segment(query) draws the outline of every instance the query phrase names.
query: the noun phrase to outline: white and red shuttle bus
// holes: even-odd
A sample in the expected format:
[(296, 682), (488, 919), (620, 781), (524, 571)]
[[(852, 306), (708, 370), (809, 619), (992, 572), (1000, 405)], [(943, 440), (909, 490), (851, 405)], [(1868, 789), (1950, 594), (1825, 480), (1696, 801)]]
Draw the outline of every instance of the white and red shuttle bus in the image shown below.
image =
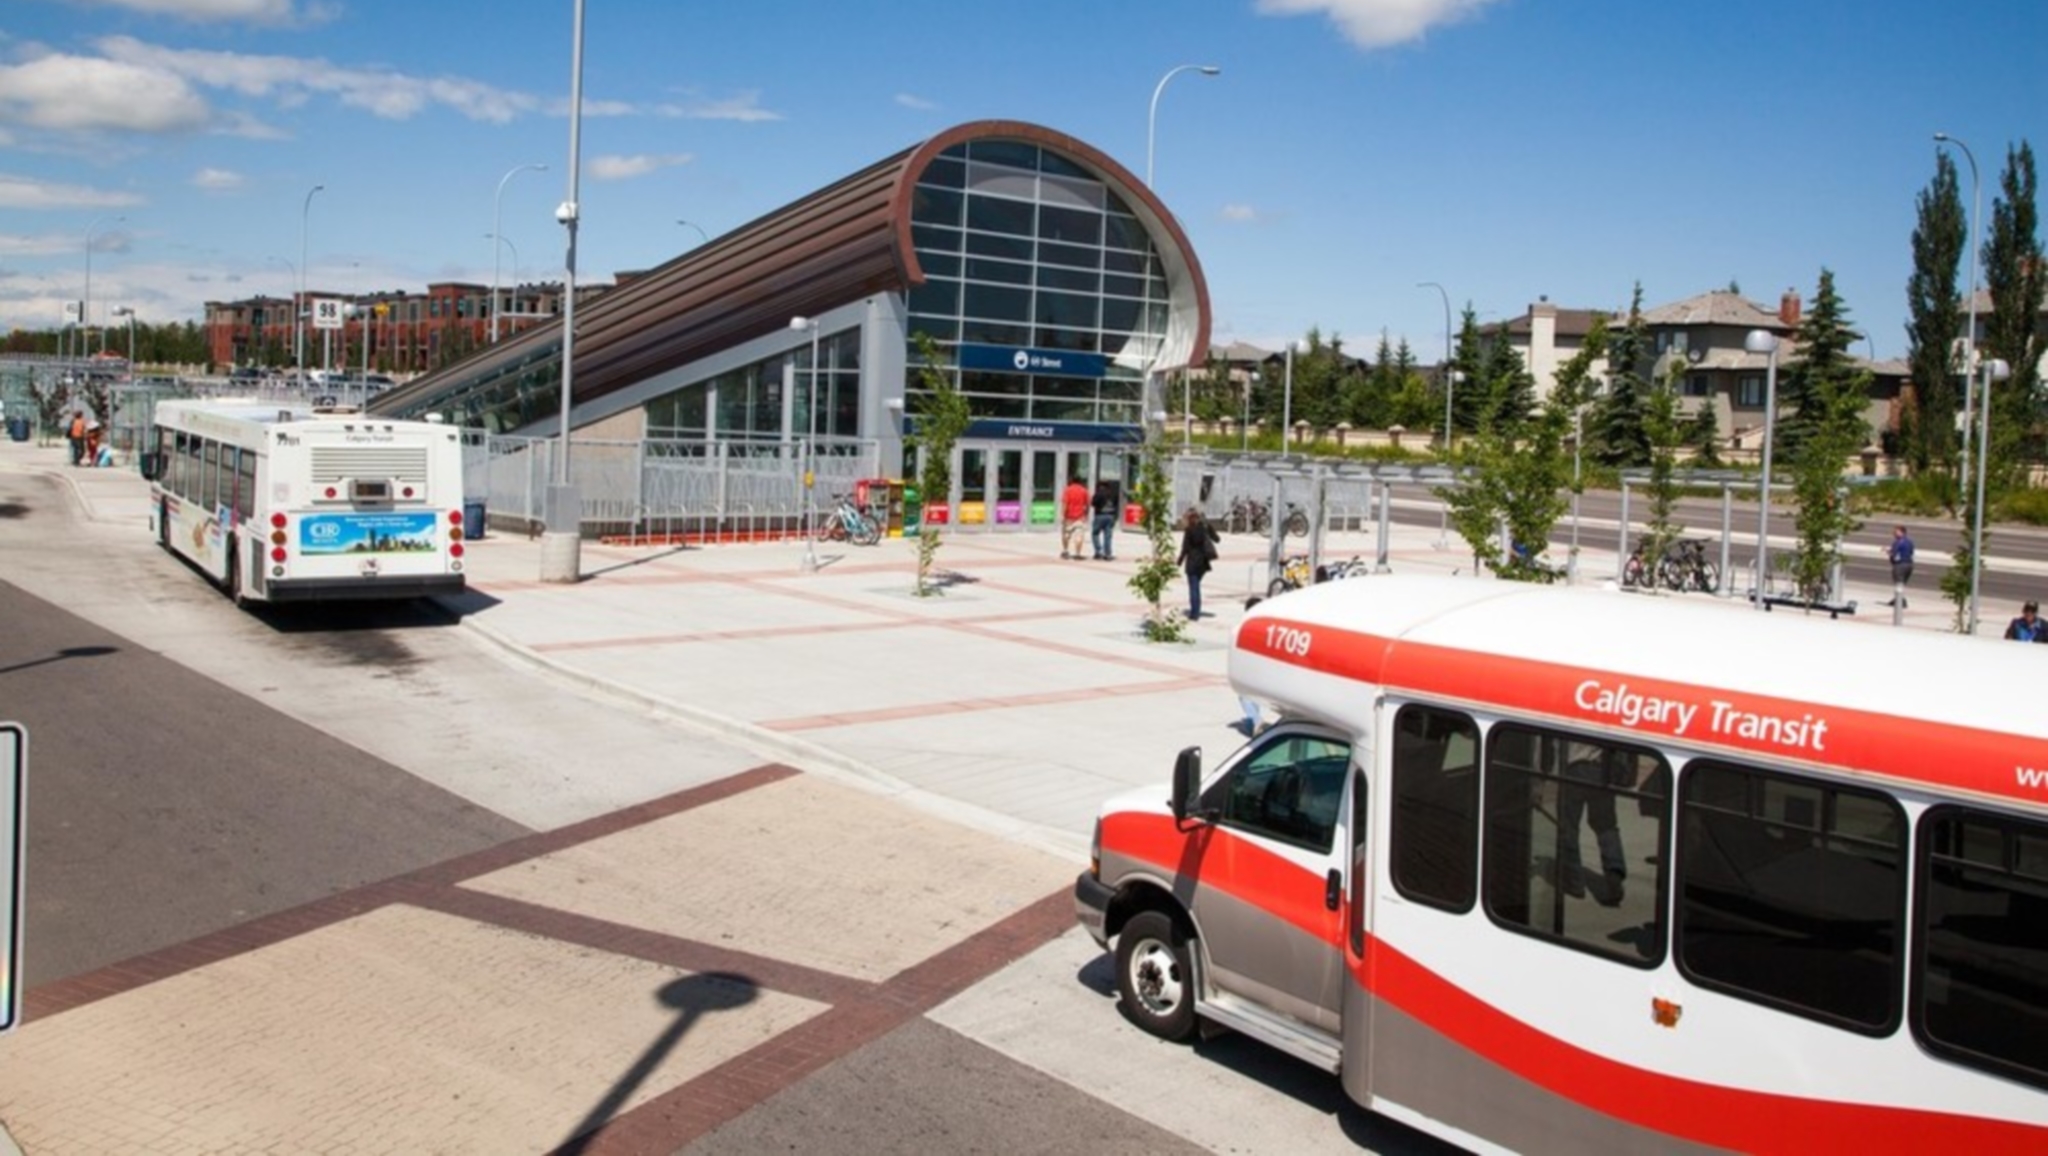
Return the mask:
[(1228, 664), (1235, 688), (1278, 709), (1278, 719), (1213, 770), (1183, 751), (1169, 788), (1142, 789), (1105, 805), (1096, 828), (1094, 865), (1076, 883), (1077, 916), (1101, 944), (1115, 946), (1121, 1008), (1136, 1025), (1168, 1039), (1220, 1024), (1331, 1070), (1358, 1103), (1470, 1148), (1493, 1151), (2048, 1152), (2048, 723), (2042, 717), (2048, 650), (1612, 592), (1456, 579), (1390, 577), (1318, 586), (1261, 603), (1240, 626)]
[(239, 603), (379, 599), (460, 593), (464, 588), (464, 515), (462, 453), (459, 431), (447, 425), (248, 401), (158, 401), (143, 472), (152, 482), (150, 526), (162, 546), (182, 556)]

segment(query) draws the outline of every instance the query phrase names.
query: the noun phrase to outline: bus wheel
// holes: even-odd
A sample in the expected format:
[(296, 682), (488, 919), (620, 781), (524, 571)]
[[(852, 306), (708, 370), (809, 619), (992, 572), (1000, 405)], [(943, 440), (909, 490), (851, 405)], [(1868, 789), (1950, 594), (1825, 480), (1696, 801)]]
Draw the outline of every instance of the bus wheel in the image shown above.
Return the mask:
[(1169, 915), (1149, 910), (1132, 917), (1119, 934), (1117, 950), (1117, 976), (1120, 1007), (1129, 1020), (1149, 1034), (1170, 1041), (1184, 1041), (1192, 1035), (1195, 1027), (1193, 976), (1187, 939)]

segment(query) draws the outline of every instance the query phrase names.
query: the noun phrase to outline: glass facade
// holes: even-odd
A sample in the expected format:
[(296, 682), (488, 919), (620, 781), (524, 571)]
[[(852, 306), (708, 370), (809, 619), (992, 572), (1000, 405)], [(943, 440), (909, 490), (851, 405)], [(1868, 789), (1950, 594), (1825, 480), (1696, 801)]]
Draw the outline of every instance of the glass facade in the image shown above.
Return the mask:
[(908, 394), (920, 394), (916, 334), (927, 334), (949, 353), (964, 344), (1101, 354), (1107, 368), (1101, 378), (953, 369), (974, 416), (1137, 427), (1142, 421), (1144, 374), (1166, 330), (1168, 289), (1160, 258), (1143, 223), (1116, 192), (1055, 152), (1016, 140), (975, 140), (947, 149), (920, 174), (911, 211), (913, 245), (928, 281), (908, 295), (910, 337)]
[[(649, 401), (647, 408), (647, 436), (650, 441), (725, 441), (738, 447), (750, 443), (774, 444), (811, 436), (811, 346), (807, 340), (801, 346), (688, 385)], [(856, 439), (859, 434), (860, 336), (856, 329), (820, 336), (818, 352), (823, 369), (817, 378), (818, 409), (815, 431), (821, 442)], [(783, 429), (785, 367), (793, 367), (794, 396), (790, 398), (790, 429)]]
[(418, 419), (430, 412), (444, 414), (451, 423), (492, 433), (508, 432), (560, 414), (561, 374), (561, 346), (559, 338), (535, 346), (514, 361), (395, 409), (391, 416)]

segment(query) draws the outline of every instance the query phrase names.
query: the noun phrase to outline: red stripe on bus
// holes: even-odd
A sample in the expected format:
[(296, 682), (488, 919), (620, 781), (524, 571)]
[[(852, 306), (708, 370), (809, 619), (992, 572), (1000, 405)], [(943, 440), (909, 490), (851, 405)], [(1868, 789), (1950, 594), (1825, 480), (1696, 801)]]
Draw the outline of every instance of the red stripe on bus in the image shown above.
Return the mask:
[(1236, 644), (1243, 651), (1307, 670), (1410, 692), (1477, 701), (1502, 708), (1642, 733), (1648, 739), (1666, 739), (1883, 775), (1927, 785), (1976, 792), (2038, 804), (2048, 802), (2048, 775), (2026, 773), (2032, 768), (2048, 768), (2048, 744), (2019, 735), (1924, 720), (1903, 720), (1880, 713), (1631, 674), (1386, 638), (1322, 625), (1265, 617), (1241, 625)]
[[(1362, 979), (1356, 961), (1352, 965), (1352, 976), (1379, 997), (1468, 1050), (1541, 1087), (1604, 1115), (1703, 1144), (1748, 1152), (1858, 1151), (1863, 1152), (2039, 1152), (2048, 1146), (2048, 1130), (2035, 1125), (1917, 1109), (1822, 1100), (1719, 1086), (1638, 1068), (1567, 1043), (1497, 1009), (1379, 939), (1373, 939)], [(1853, 1086), (1853, 1075), (1843, 1075), (1844, 1086)]]
[[(1122, 812), (1103, 819), (1102, 844), (1104, 851), (1139, 859), (1178, 879), (1215, 889), (1277, 918), (1334, 948), (1340, 944), (1333, 916), (1324, 903), (1326, 883), (1318, 874), (1222, 827), (1206, 824), (1178, 832), (1170, 815), (1142, 812)], [(1227, 855), (1217, 843), (1230, 842)]]

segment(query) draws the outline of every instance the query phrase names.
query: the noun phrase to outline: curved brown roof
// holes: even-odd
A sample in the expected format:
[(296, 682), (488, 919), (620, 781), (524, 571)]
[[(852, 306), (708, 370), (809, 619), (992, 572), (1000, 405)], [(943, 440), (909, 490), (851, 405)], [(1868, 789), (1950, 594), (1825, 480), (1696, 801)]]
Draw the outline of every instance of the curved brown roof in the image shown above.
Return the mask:
[[(675, 258), (588, 302), (578, 301), (574, 403), (580, 405), (680, 365), (787, 326), (791, 316), (810, 316), (874, 292), (905, 291), (924, 282), (911, 240), (911, 192), (924, 168), (944, 150), (974, 139), (1013, 139), (1048, 147), (1095, 173), (1143, 215), (1166, 259), (1184, 265), (1195, 291), (1198, 323), (1190, 351), (1207, 349), (1208, 293), (1193, 251), (1173, 217), (1132, 174), (1101, 151), (1055, 130), (1019, 121), (989, 120), (958, 125)], [(559, 339), (559, 322), (529, 329), (477, 355), (380, 397), (380, 409), (431, 393), (452, 377), (471, 378)]]

